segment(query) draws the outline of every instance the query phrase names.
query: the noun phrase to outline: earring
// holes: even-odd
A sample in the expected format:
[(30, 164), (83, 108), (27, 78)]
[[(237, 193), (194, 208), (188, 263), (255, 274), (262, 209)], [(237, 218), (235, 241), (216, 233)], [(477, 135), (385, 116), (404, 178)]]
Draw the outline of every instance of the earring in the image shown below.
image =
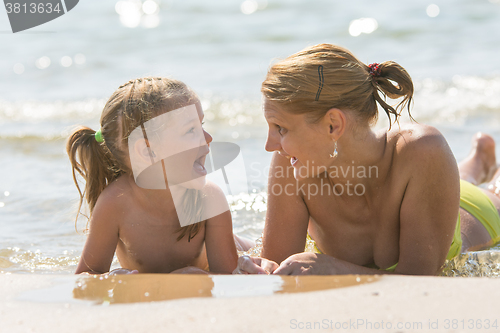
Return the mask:
[(334, 158), (338, 156), (338, 149), (337, 151), (338, 146), (336, 141), (335, 140), (334, 150), (332, 154), (330, 154), (330, 158)]

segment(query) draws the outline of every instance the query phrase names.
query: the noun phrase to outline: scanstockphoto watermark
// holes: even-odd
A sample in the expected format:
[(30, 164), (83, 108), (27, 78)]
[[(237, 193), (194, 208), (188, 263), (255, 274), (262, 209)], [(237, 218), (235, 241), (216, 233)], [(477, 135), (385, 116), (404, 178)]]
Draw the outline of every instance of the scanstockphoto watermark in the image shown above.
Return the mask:
[(272, 169), (273, 175), (269, 174), (270, 169), (269, 165), (264, 167), (258, 162), (253, 162), (250, 166), (251, 174), (250, 179), (259, 179), (264, 175), (278, 179), (281, 178), (293, 178), (295, 172), (301, 179), (313, 178), (318, 181), (307, 182), (287, 183), (285, 186), (280, 183), (275, 183), (268, 188), (268, 193), (279, 196), (284, 195), (292, 196), (299, 195), (309, 198), (316, 196), (331, 195), (363, 196), (366, 192), (365, 183), (368, 178), (378, 178), (379, 173), (378, 166), (374, 166), (356, 165), (353, 160), (351, 165), (343, 166), (315, 166), (313, 161), (311, 164), (308, 160), (304, 165), (294, 168), (290, 166), (285, 167), (277, 166)]
[(323, 319), (320, 321), (300, 321), (296, 319), (290, 319), (290, 328), (298, 330), (340, 330), (340, 329), (347, 330), (382, 330), (391, 329), (424, 330), (424, 323), (420, 321), (410, 322), (393, 322), (381, 320), (379, 321), (373, 321), (366, 319), (351, 319), (343, 321), (339, 321), (328, 319)]
[(465, 330), (465, 329), (477, 331), (488, 330), (498, 330), (499, 326), (497, 318), (460, 318), (431, 319), (416, 321), (391, 321), (362, 319), (358, 318), (359, 319), (339, 320), (324, 319), (317, 321), (303, 321), (296, 319), (290, 319), (290, 329), (297, 330), (346, 330), (350, 331), (361, 330), (367, 330), (371, 331), (382, 330), (392, 330), (390, 329), (421, 331), (426, 332), (436, 330)]

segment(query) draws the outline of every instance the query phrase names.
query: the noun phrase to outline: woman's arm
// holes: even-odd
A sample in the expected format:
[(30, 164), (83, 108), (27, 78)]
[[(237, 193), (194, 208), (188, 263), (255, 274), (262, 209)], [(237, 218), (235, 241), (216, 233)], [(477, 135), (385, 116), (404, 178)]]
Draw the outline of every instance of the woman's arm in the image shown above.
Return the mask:
[(332, 257), (328, 255), (307, 252), (296, 254), (291, 256), (282, 262), (279, 267), (274, 270), (273, 274), (284, 275), (332, 275), (355, 274), (366, 274), (370, 275), (379, 274), (398, 274), (393, 272), (382, 270), (373, 269), (358, 265)]
[[(227, 208), (224, 212), (207, 219), (205, 234), (205, 243), (210, 272), (215, 273), (224, 273), (231, 274), (237, 265), (238, 257), (232, 230), (232, 220), (225, 196), (221, 189), (216, 184), (206, 184), (205, 189), (207, 195), (206, 200), (207, 207), (221, 207), (222, 204)], [(208, 215), (214, 215), (216, 213)]]
[(85, 245), (78, 265), (75, 274), (85, 273), (94, 274), (100, 274), (108, 272), (111, 265), (119, 237), (118, 219), (116, 209), (113, 209), (114, 205), (112, 200), (101, 194), (101, 196), (97, 202), (90, 220), (89, 227), (89, 231)]
[(265, 225), (263, 235), (263, 242), (262, 257), (279, 263), (295, 253), (299, 253), (304, 251), (309, 220), (309, 214), (305, 203), (300, 193), (298, 183), (293, 176), (293, 169), (288, 159), (275, 152), (272, 159), (269, 174), (267, 211)]
[(411, 274), (434, 275), (438, 273), (445, 260), (453, 238), (459, 212), (460, 185), (457, 163), (446, 141), (439, 131), (429, 126), (419, 126), (424, 133), (416, 133), (414, 139), (409, 139), (401, 153), (401, 160), (404, 160), (409, 170), (407, 187), (402, 202), (400, 212), (400, 244), (399, 263), (395, 272), (401, 274)]

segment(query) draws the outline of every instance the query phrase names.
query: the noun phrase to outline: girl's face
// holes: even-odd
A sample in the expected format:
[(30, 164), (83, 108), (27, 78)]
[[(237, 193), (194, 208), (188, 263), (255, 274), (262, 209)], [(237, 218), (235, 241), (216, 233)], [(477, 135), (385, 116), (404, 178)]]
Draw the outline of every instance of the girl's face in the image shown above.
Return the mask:
[[(321, 170), (325, 171), (324, 167), (328, 165), (329, 161), (329, 152), (332, 141), (324, 130), (322, 124), (309, 124), (306, 120), (305, 115), (295, 115), (288, 112), (281, 106), (277, 104), (264, 99), (263, 109), (265, 117), (269, 127), (265, 149), (270, 152), (277, 151), (283, 156), (289, 158), (290, 162), (294, 169), (294, 178), (298, 180), (306, 178), (316, 177)], [(282, 175), (287, 175), (284, 169)]]
[(209, 152), (209, 145), (212, 140), (211, 135), (202, 128), (204, 115), (201, 105), (190, 105), (180, 112), (171, 115), (167, 125), (168, 130), (161, 134), (161, 139), (162, 143), (161, 150), (164, 157), (165, 172), (169, 185), (180, 185), (187, 188), (199, 189), (205, 185), (207, 172), (205, 168), (205, 162), (206, 156)]
[(203, 124), (204, 114), (200, 104), (196, 106), (196, 114), (191, 114), (184, 119), (184, 124), (180, 124), (179, 129), (179, 145), (185, 145), (185, 152), (182, 153), (182, 156), (176, 169), (180, 171), (185, 171), (189, 180), (181, 184), (187, 188), (200, 189), (205, 185), (206, 181), (207, 170), (205, 168), (205, 163), (206, 157), (209, 152), (209, 146), (213, 139), (211, 135), (203, 129)]
[(134, 142), (139, 142), (139, 149), (132, 143), (131, 154), (131, 161), (134, 162), (133, 156), (141, 156), (135, 158), (135, 169), (134, 174), (137, 182), (138, 178), (147, 179), (147, 185), (139, 182), (137, 184), (142, 187), (152, 189), (166, 188), (168, 186), (178, 185), (189, 188), (199, 189), (205, 185), (207, 172), (204, 166), (206, 156), (209, 152), (209, 144), (213, 138), (203, 129), (202, 124), (204, 115), (201, 106), (197, 103), (159, 115), (136, 129), (131, 135), (139, 138)]

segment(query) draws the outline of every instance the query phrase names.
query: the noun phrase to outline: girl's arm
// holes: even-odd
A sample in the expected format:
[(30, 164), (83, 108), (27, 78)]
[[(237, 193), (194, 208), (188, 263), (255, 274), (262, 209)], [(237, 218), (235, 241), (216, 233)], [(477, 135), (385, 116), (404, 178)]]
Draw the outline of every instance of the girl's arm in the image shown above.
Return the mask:
[(119, 237), (118, 211), (111, 199), (106, 197), (105, 194), (101, 194), (94, 209), (89, 225), (89, 231), (85, 245), (77, 268), (75, 274), (85, 273), (96, 274), (100, 274), (108, 272), (111, 265)]
[[(207, 219), (205, 234), (205, 243), (210, 272), (215, 273), (224, 273), (231, 274), (236, 267), (238, 258), (232, 228), (232, 219), (226, 199), (221, 189), (216, 184), (207, 184), (204, 190), (207, 190), (206, 205), (209, 210), (218, 207), (212, 212), (208, 212), (208, 216), (217, 215)], [(219, 211), (224, 212), (216, 215)]]

